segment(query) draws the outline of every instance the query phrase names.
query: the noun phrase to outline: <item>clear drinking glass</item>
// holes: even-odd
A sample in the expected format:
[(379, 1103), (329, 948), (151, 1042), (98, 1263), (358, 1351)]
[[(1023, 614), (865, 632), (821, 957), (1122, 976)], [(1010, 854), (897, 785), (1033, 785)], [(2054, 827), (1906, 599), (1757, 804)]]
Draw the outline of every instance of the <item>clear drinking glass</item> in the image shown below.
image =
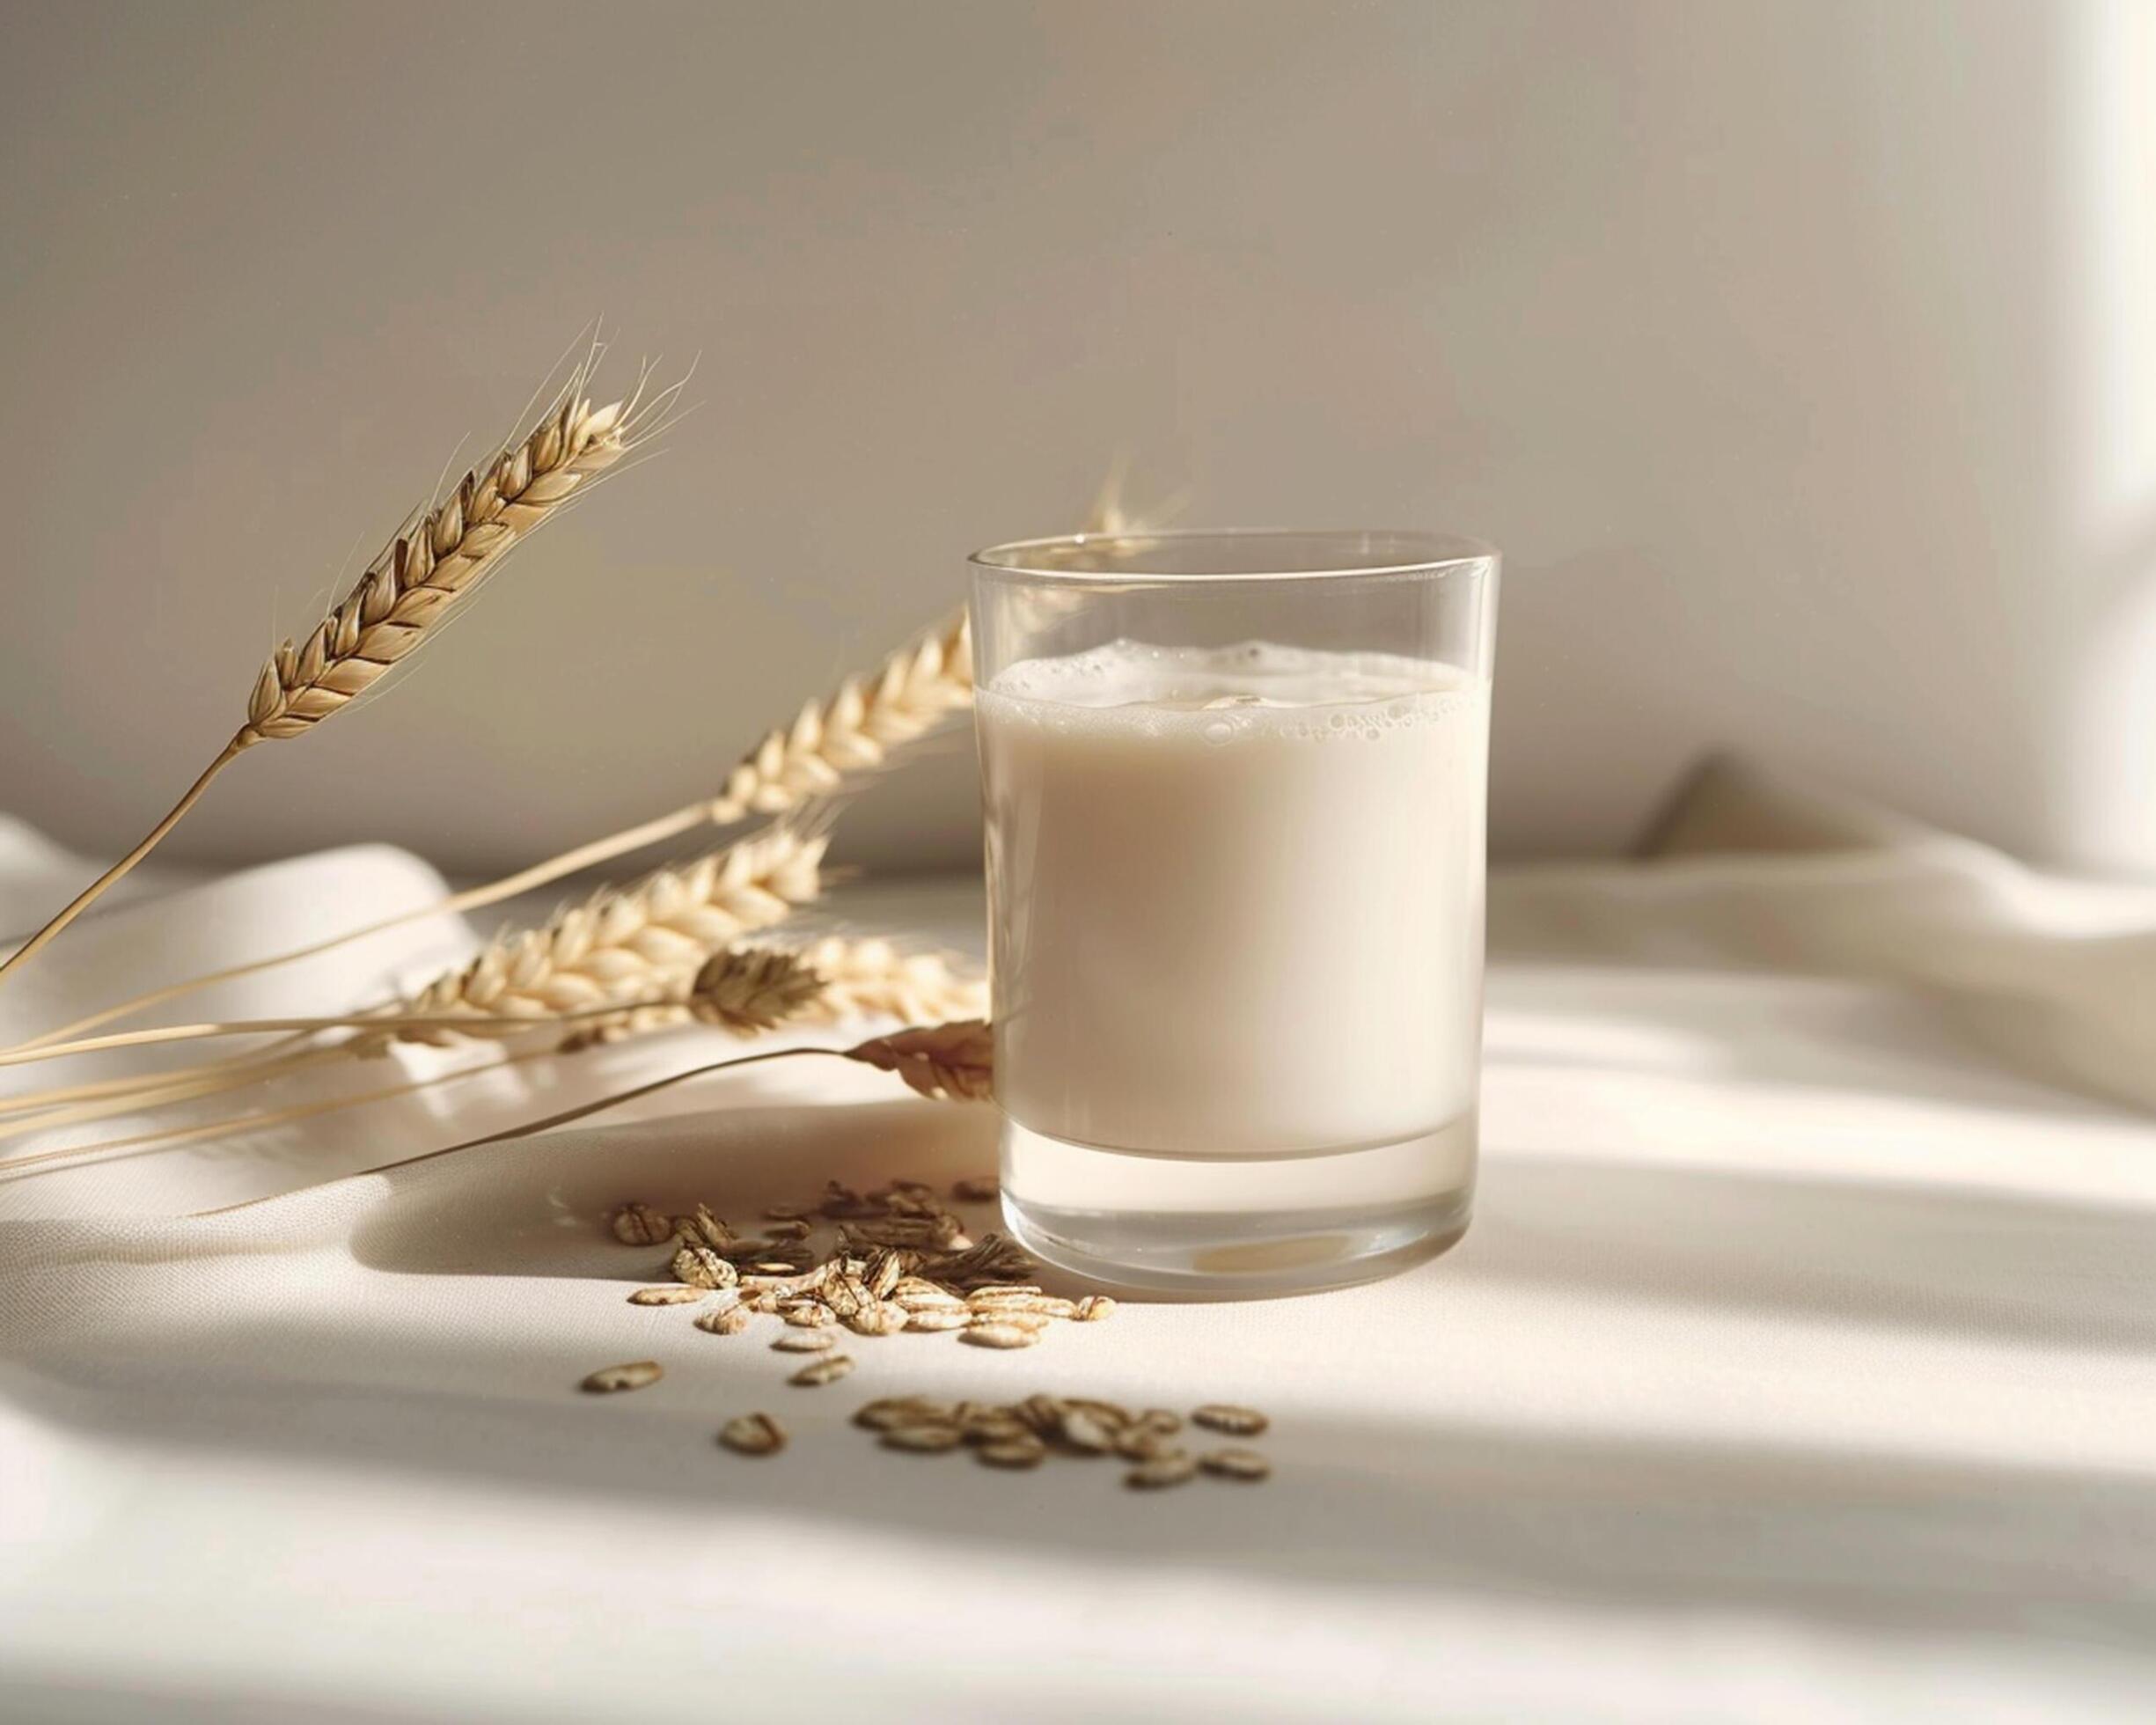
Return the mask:
[(1467, 1226), (1475, 1176), (1482, 985), (1487, 730), (1500, 558), (1488, 546), (1416, 532), (1091, 534), (999, 546), (971, 559), (1005, 1217), (1039, 1257), (1104, 1281), (1163, 1291), (1271, 1293), (1366, 1280), (1445, 1249)]

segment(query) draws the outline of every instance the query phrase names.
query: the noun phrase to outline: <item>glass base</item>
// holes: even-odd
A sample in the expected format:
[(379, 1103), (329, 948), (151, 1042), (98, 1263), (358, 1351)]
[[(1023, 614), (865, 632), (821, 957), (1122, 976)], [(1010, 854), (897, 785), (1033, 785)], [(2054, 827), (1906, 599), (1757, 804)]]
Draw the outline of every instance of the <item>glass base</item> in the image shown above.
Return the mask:
[(1092, 1282), (1153, 1295), (1200, 1298), (1267, 1297), (1350, 1285), (1382, 1277), (1441, 1253), (1462, 1237), (1470, 1220), (1478, 1126), (1471, 1113), (1409, 1140), (1296, 1156), (1259, 1158), (1137, 1155), (1049, 1138), (1005, 1119), (1002, 1139), (1002, 1213), (1014, 1237), (1038, 1259)]

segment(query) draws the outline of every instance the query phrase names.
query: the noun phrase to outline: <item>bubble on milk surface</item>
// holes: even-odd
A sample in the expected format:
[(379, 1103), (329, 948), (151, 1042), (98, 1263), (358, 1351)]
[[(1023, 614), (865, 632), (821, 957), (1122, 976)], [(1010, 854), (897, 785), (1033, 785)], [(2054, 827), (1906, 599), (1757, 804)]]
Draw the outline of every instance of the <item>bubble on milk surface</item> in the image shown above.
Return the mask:
[(1249, 641), (1215, 647), (1185, 647), (1119, 639), (1074, 654), (1019, 661), (997, 674), (982, 692), (985, 705), (1000, 709), (1003, 697), (1023, 703), (1026, 721), (1055, 728), (1089, 728), (1114, 712), (1116, 726), (1165, 739), (1179, 735), (1218, 747), (1244, 738), (1275, 737), (1310, 742), (1375, 742), (1391, 730), (1436, 722), (1487, 688), (1484, 680), (1449, 664), (1372, 650), (1325, 650)]

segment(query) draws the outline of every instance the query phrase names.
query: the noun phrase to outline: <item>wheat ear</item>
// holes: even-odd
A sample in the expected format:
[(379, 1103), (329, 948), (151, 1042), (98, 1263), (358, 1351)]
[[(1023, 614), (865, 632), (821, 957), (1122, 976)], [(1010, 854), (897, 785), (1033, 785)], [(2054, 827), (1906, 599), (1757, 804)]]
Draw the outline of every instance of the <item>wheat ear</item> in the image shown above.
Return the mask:
[[(908, 952), (885, 939), (854, 940), (832, 935), (791, 951), (793, 957), (817, 974), (822, 985), (793, 1017), (807, 1022), (832, 1024), (860, 1018), (892, 1017), (913, 1023), (934, 1022), (985, 1013), (989, 995), (986, 980), (959, 973), (944, 957), (930, 952)], [(697, 1017), (693, 998), (700, 982), (678, 984), (665, 1003), (626, 1009), (620, 1017), (578, 1029), (562, 1046), (565, 1052), (619, 1042), (631, 1036), (678, 1026)]]
[[(825, 837), (781, 824), (682, 866), (662, 869), (630, 886), (603, 889), (583, 905), (561, 912), (539, 929), (500, 935), (470, 963), (436, 980), (392, 1009), (400, 1017), (545, 1019), (621, 1003), (625, 1008), (665, 996), (671, 984), (693, 973), (713, 954), (749, 932), (772, 925), (819, 894)], [(439, 1040), (429, 1031), (411, 1039)]]
[(985, 1020), (974, 1019), (907, 1029), (872, 1039), (847, 1051), (847, 1056), (896, 1074), (913, 1090), (933, 1099), (987, 1100), (992, 1098), (994, 1041), (991, 1028)]
[(988, 987), (985, 978), (959, 973), (945, 957), (931, 952), (905, 951), (886, 939), (852, 940), (832, 935), (797, 950), (796, 956), (824, 980), (824, 988), (804, 1015), (810, 1022), (836, 1023), (859, 1018), (891, 1017), (917, 1024), (981, 1016), (987, 1010)]
[(810, 703), (791, 726), (770, 732), (730, 770), (720, 796), (699, 800), (655, 819), (575, 848), (509, 877), (297, 950), (176, 983), (106, 1008), (19, 1045), (27, 1049), (62, 1040), (210, 986), (312, 957), (427, 917), (480, 908), (708, 825), (728, 826), (754, 812), (778, 813), (796, 809), (822, 791), (841, 788), (852, 776), (888, 767), (905, 746), (923, 738), (971, 704), (971, 642), (962, 613), (891, 652), (871, 674), (847, 680), (824, 701)]
[(0, 965), (0, 978), (41, 950), (114, 884), (131, 871), (183, 818), (226, 765), (260, 741), (295, 738), (334, 714), (418, 649), (510, 547), (559, 510), (580, 488), (621, 458), (634, 435), (632, 402), (594, 407), (582, 392), (591, 370), (589, 361), (573, 373), (561, 400), (526, 437), (465, 478), (447, 499), (429, 509), (387, 547), (301, 647), (284, 642), (264, 664), (249, 697), (246, 722), (175, 805), (137, 845)]
[[(797, 957), (781, 949), (737, 948), (716, 954), (699, 970), (680, 1011), (743, 1037), (768, 1030), (804, 1012), (824, 987), (823, 980)], [(332, 1098), (194, 1127), (166, 1128), (121, 1139), (0, 1160), (0, 1174), (89, 1156), (99, 1152), (247, 1131), (404, 1095), (462, 1076), (539, 1058), (554, 1052), (541, 1047), (481, 1065), (349, 1097)], [(184, 1028), (182, 1033), (237, 1033), (310, 1021), (312, 1028), (367, 1027), (368, 1019), (329, 1019), (315, 1021), (288, 1020)], [(458, 1029), (501, 1034), (537, 1026), (540, 1020), (474, 1019), (456, 1021)], [(194, 1099), (227, 1086), (212, 1083), (176, 1087), (151, 1101)], [(347, 1053), (353, 1044), (289, 1056), (296, 1063)], [(128, 1032), (123, 1040), (170, 1039), (172, 1031)], [(561, 1022), (575, 1023), (573, 1013)]]
[(784, 950), (750, 948), (715, 954), (699, 971), (691, 987), (689, 1010), (699, 1022), (718, 1025), (739, 1035), (769, 1030), (800, 1014), (823, 991), (824, 980), (814, 970)]

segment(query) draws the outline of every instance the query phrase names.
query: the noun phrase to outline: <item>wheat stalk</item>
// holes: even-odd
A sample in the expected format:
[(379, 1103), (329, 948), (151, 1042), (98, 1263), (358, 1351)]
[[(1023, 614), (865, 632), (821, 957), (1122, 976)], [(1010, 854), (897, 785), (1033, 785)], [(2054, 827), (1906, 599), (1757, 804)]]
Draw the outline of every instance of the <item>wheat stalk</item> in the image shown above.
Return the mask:
[[(604, 888), (583, 904), (559, 913), (540, 929), (500, 935), (472, 961), (414, 993), (392, 1009), (400, 1017), (545, 1019), (617, 1004), (627, 1007), (647, 1003), (745, 933), (774, 924), (818, 895), (826, 837), (781, 824), (682, 866), (662, 869), (630, 886)], [(407, 1039), (441, 1040), (439, 1034), (398, 1031)]]
[[(458, 1013), (450, 1017), (389, 1017), (382, 1013), (352, 1013), (327, 1017), (268, 1017), (214, 1024), (167, 1024), (153, 1031), (130, 1031), (63, 1046), (0, 1054), (0, 1065), (205, 1037), (259, 1034), (269, 1031), (363, 1031), (363, 1038), (257, 1061), (253, 1056), (167, 1075), (121, 1097), (100, 1098), (77, 1108), (60, 1108), (0, 1127), (0, 1140), (176, 1102), (190, 1102), (313, 1065), (373, 1051), (392, 1037), (445, 1040), (444, 1033), (497, 1039), (551, 1024), (572, 1027), (615, 1020), (610, 1006), (544, 1017), (483, 1017)], [(715, 955), (681, 994), (681, 1005), (652, 1006), (746, 1036), (799, 1017), (819, 1003), (825, 980), (789, 950), (737, 947)], [(72, 1096), (99, 1096), (105, 1084), (84, 1084)], [(590, 1031), (577, 1031), (561, 1048), (575, 1048)], [(33, 1156), (17, 1163), (44, 1163), (50, 1156)], [(52, 1091), (45, 1099), (67, 1098), (68, 1091)]]
[[(988, 1039), (985, 1024), (973, 1021), (906, 1031), (844, 1049), (810, 1047), (775, 1050), (701, 1065), (517, 1127), (364, 1171), (383, 1172), (464, 1149), (563, 1125), (683, 1082), (738, 1067), (800, 1056), (842, 1057), (898, 1073), (911, 1088), (933, 1099), (980, 1099), (987, 1095)], [(701, 1021), (747, 1036), (814, 1013), (823, 1002), (827, 982), (797, 955), (779, 948), (738, 947), (715, 955), (701, 967), (688, 995), (687, 1010)], [(548, 1050), (529, 1050), (479, 1066), (350, 1097), (319, 1100), (256, 1114), (0, 1160), (0, 1177), (107, 1151), (193, 1141), (312, 1118), (380, 1100), (407, 1096), (454, 1080), (542, 1058)], [(230, 1031), (260, 1029), (263, 1024), (222, 1027)], [(477, 1020), (489, 1028), (505, 1028), (499, 1020)], [(127, 1033), (156, 1038), (161, 1031)]]
[(789, 727), (771, 731), (730, 771), (722, 795), (696, 801), (662, 817), (575, 848), (514, 875), (294, 951), (181, 981), (111, 1006), (19, 1045), (29, 1049), (60, 1041), (202, 988), (309, 958), (428, 917), (478, 909), (705, 826), (730, 826), (753, 812), (786, 812), (860, 774), (886, 767), (904, 747), (924, 738), (971, 703), (971, 654), (966, 620), (961, 613), (891, 653), (870, 674), (847, 679), (825, 701), (810, 702)]
[[(768, 1051), (700, 1065), (539, 1119), (367, 1171), (374, 1173), (432, 1160), (466, 1149), (553, 1129), (690, 1080), (775, 1061), (805, 1057), (834, 1057), (870, 1065), (896, 1074), (912, 1089), (934, 1101), (989, 1100), (992, 1093), (993, 1036), (985, 1021), (968, 1021), (912, 1028), (846, 1048), (801, 1047)], [(723, 954), (715, 963), (741, 966), (752, 953)]]
[[(510, 548), (558, 510), (577, 490), (620, 459), (634, 437), (634, 400), (595, 408), (583, 393), (597, 352), (572, 373), (561, 398), (526, 437), (465, 478), (446, 499), (424, 510), (408, 530), (400, 533), (301, 647), (285, 641), (262, 666), (248, 701), (246, 722), (170, 811), (130, 851), (0, 965), (0, 977), (41, 950), (114, 883), (132, 870), (184, 817), (225, 766), (259, 742), (295, 738), (340, 710), (422, 646)], [(652, 406), (661, 410), (670, 395), (664, 392)]]

